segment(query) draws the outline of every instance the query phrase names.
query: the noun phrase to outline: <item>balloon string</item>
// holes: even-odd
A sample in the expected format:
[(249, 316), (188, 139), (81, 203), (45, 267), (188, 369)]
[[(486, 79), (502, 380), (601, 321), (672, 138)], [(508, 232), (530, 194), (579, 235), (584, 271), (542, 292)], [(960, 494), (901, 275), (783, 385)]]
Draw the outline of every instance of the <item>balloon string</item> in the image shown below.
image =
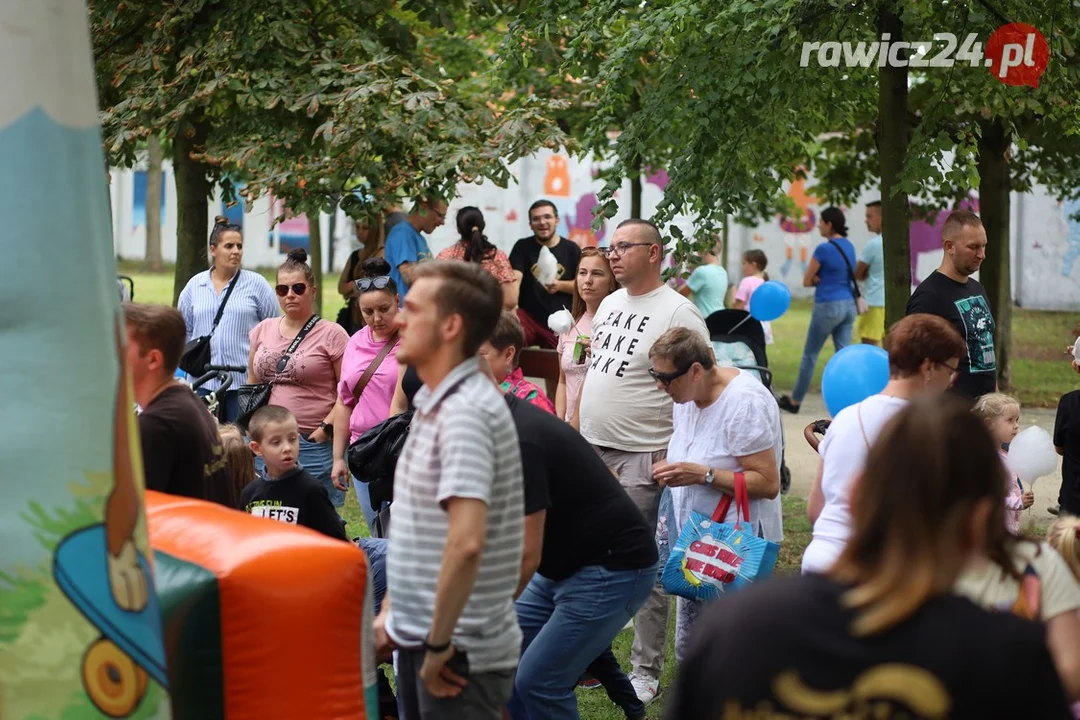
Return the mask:
[(729, 330), (727, 334), (734, 334), (737, 329), (746, 322), (753, 317), (748, 312), (746, 316), (741, 320), (733, 327)]

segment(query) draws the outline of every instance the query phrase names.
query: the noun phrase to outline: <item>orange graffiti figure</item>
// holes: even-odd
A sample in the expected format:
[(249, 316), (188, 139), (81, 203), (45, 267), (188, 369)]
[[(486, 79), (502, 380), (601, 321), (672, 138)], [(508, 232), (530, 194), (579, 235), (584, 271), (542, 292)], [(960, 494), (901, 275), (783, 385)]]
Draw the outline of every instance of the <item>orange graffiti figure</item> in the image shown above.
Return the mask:
[(785, 261), (781, 268), (781, 276), (787, 276), (793, 265), (796, 247), (798, 248), (799, 262), (802, 269), (800, 274), (805, 273), (809, 257), (809, 246), (816, 222), (815, 213), (809, 208), (819, 202), (818, 198), (806, 193), (806, 178), (795, 178), (791, 182), (787, 193), (797, 208), (794, 217), (780, 216), (779, 223), (784, 235)]
[(137, 487), (130, 443), (131, 417), (134, 405), (129, 383), (128, 370), (119, 322), (116, 329), (116, 344), (120, 369), (117, 387), (114, 415), (114, 437), (113, 448), (115, 485), (107, 500), (104, 511), (108, 574), (113, 597), (120, 608), (134, 612), (142, 610), (147, 604), (149, 595), (147, 577), (140, 563), (134, 538), (141, 502)]
[(568, 159), (558, 154), (551, 156), (547, 161), (544, 188), (545, 195), (559, 197), (570, 197), (570, 179)]

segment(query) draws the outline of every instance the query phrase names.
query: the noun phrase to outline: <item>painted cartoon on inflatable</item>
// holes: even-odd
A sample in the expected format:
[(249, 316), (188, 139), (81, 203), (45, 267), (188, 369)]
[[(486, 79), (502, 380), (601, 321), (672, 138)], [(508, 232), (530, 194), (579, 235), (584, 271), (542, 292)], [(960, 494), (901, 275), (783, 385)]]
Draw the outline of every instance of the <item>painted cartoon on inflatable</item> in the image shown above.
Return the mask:
[(0, 510), (0, 718), (170, 717), (165, 654), (148, 542), (132, 390), (124, 366), (124, 333), (117, 292), (103, 156), (94, 96), (95, 87), (85, 4), (78, 0), (43, 0), (34, 3), (0, 3), (0, 186), (6, 260), (13, 271), (0, 291), (5, 369), (0, 375), (3, 478)]

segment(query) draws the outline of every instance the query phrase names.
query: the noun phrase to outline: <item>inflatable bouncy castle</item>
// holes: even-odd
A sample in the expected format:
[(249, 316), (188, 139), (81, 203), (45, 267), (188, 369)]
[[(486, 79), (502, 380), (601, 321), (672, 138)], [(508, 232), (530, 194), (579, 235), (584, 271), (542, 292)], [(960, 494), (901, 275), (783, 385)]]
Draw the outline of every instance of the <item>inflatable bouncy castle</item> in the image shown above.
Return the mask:
[(0, 674), (0, 719), (101, 718), (365, 718), (374, 689), (370, 631), (371, 611), (364, 554), (353, 545), (216, 506), (145, 493), (132, 389), (125, 362), (125, 328), (120, 310), (86, 9), (82, 0), (0, 1), (0, 239), (6, 272), (0, 287), (0, 397)]

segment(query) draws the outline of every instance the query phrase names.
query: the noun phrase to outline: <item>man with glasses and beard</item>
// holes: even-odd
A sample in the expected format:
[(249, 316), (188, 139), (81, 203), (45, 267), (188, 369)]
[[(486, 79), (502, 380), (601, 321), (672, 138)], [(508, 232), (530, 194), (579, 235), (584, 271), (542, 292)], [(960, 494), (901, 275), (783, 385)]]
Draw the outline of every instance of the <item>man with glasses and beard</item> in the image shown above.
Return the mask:
[(987, 237), (981, 219), (969, 210), (958, 210), (950, 213), (942, 228), (943, 258), (940, 267), (919, 284), (909, 300), (905, 314), (926, 313), (936, 315), (950, 322), (966, 340), (967, 353), (960, 360), (953, 390), (973, 403), (982, 395), (996, 391), (995, 322), (984, 286), (970, 276), (978, 271), (985, 256)]
[[(612, 272), (623, 288), (604, 298), (594, 315), (590, 365), (583, 384), (577, 421), (582, 435), (589, 441), (616, 475), (655, 533), (661, 491), (652, 474), (653, 464), (664, 459), (672, 430), (672, 402), (650, 375), (649, 349), (662, 334), (673, 327), (689, 327), (708, 342), (709, 332), (697, 306), (661, 281), (661, 266), (664, 256), (664, 242), (658, 228), (648, 220), (630, 219), (620, 223), (604, 253), (610, 260)], [(631, 654), (633, 673), (630, 679), (639, 698), (648, 705), (659, 693), (668, 625), (669, 598), (658, 584), (635, 618), (635, 637)]]
[[(554, 204), (547, 200), (538, 200), (529, 207), (529, 223), (534, 235), (516, 241), (509, 258), (515, 275), (520, 283), (517, 314), (525, 330), (525, 346), (538, 345), (545, 348), (556, 349), (557, 338), (547, 325), (548, 316), (563, 308), (570, 310), (573, 300), (574, 280), (582, 252), (575, 243), (560, 237), (557, 232), (558, 212)], [(558, 264), (558, 272), (554, 283), (546, 286), (539, 282), (537, 264), (542, 247), (547, 247), (555, 257)]]

